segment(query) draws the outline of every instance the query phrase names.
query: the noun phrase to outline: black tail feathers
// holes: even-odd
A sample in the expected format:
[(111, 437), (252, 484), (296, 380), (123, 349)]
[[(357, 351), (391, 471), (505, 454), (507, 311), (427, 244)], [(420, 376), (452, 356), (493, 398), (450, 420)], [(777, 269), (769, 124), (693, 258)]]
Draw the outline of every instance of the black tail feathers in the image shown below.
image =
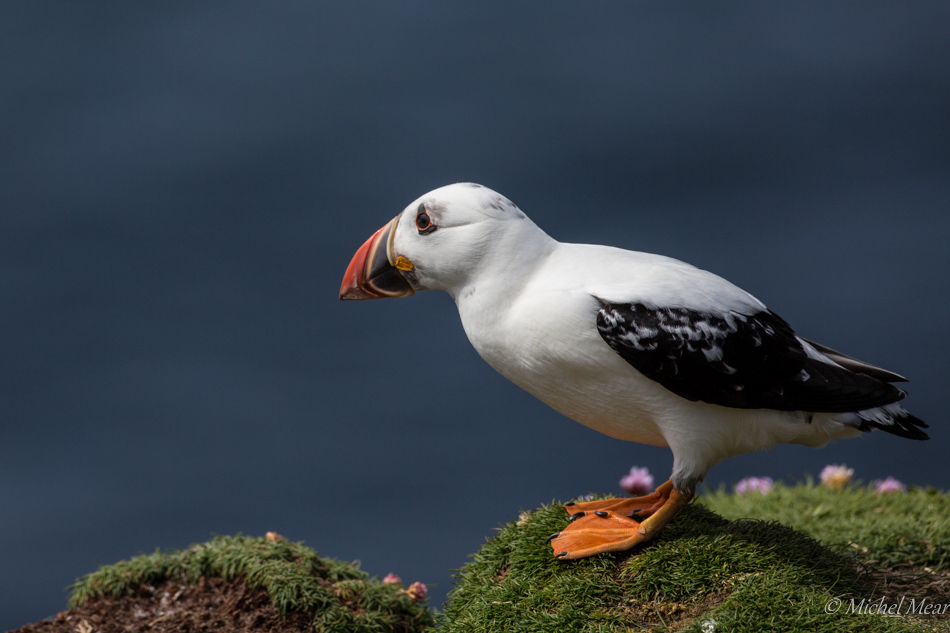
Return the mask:
[(886, 422), (875, 420), (862, 420), (863, 424), (858, 428), (863, 431), (869, 431), (873, 428), (877, 428), (889, 433), (902, 437), (915, 440), (926, 440), (930, 439), (929, 435), (921, 429), (930, 427), (927, 423), (913, 415), (905, 412), (902, 410), (900, 415), (893, 416)]

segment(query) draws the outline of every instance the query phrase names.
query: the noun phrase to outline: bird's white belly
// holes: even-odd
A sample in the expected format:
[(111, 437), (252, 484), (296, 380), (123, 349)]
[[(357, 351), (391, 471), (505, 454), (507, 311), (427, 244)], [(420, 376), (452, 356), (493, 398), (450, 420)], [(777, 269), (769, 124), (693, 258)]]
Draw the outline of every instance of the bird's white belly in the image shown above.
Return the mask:
[(516, 372), (509, 373), (496, 367), (505, 376), (556, 410), (570, 418), (611, 437), (618, 439), (659, 446), (669, 446), (656, 421), (654, 409), (645, 394), (637, 388), (636, 380), (614, 380), (607, 383), (598, 378), (585, 375), (585, 371), (561, 371), (553, 368), (543, 372), (543, 376), (534, 376)]
[(472, 327), (463, 320), (469, 338), (478, 353), (498, 372), (567, 417), (614, 438), (659, 446), (669, 446), (656, 420), (662, 409), (658, 393), (665, 390), (657, 383), (646, 378), (629, 365), (604, 342), (595, 328), (595, 308), (588, 314), (566, 314), (562, 307), (560, 311), (536, 311), (526, 319), (516, 311), (495, 327)]

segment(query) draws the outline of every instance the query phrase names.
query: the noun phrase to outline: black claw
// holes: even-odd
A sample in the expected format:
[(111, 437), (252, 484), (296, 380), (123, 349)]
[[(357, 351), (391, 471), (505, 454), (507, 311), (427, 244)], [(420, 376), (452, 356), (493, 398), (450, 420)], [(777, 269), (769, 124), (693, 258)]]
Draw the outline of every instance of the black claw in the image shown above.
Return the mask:
[(631, 510), (630, 516), (632, 517), (639, 513), (644, 509), (638, 509)]
[(607, 511), (595, 511), (594, 514), (599, 517), (605, 518), (609, 515)]
[(564, 504), (565, 507), (568, 507), (576, 505), (576, 502), (569, 502)]
[(557, 533), (552, 534), (547, 538), (545, 542), (548, 543), (554, 539), (560, 536), (560, 532), (555, 532)]
[(572, 522), (586, 515), (586, 512), (582, 511), (575, 513), (570, 516), (569, 519)]
[(566, 550), (555, 555), (555, 558), (561, 558), (568, 555), (568, 553)]

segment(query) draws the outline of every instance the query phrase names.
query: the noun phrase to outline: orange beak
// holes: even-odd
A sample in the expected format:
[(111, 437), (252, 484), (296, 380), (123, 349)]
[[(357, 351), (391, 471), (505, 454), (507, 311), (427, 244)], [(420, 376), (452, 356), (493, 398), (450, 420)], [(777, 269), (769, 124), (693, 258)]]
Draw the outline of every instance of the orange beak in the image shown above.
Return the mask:
[(415, 291), (400, 271), (395, 265), (392, 245), (398, 220), (398, 216), (373, 234), (356, 252), (348, 266), (341, 285), (340, 300), (354, 300), (411, 296)]

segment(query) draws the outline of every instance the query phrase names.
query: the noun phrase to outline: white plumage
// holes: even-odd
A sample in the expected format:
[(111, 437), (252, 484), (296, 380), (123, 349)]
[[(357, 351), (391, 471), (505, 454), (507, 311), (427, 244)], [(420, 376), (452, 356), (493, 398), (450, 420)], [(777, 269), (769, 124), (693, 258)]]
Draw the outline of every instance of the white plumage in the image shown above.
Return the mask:
[[(796, 337), (789, 327), (754, 297), (718, 276), (670, 258), (604, 246), (561, 243), (551, 238), (502, 195), (479, 185), (464, 183), (436, 189), (413, 202), (386, 228), (388, 262), (402, 258), (401, 274), (409, 287), (401, 295), (424, 289), (446, 290), (455, 300), (465, 332), (478, 353), (501, 374), (568, 417), (617, 439), (670, 447), (674, 455), (673, 488), (689, 495), (711, 466), (726, 458), (788, 442), (820, 447), (833, 439), (853, 436), (874, 426), (916, 439), (927, 438), (918, 427), (926, 426), (895, 403), (905, 394), (888, 383), (901, 377)], [(343, 298), (368, 298), (353, 296), (357, 282), (344, 280)], [(796, 408), (801, 402), (827, 404), (826, 410)], [(372, 265), (362, 264), (370, 277)]]

